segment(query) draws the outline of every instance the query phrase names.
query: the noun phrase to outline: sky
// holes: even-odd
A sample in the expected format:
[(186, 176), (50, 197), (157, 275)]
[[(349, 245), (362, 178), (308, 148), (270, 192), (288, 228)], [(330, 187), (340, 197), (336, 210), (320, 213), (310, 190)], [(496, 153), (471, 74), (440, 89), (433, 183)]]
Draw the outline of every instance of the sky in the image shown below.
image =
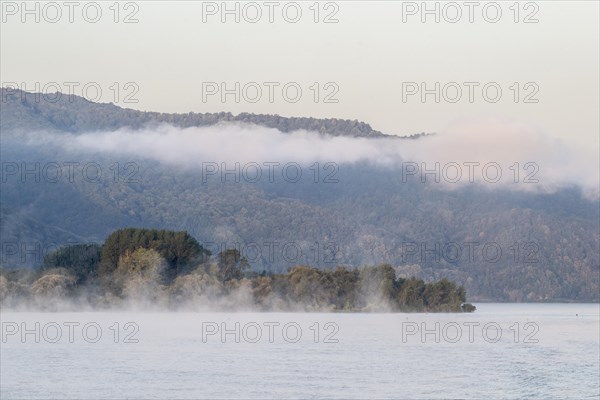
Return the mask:
[(204, 2), (200, 1), (76, 2), (72, 9), (64, 2), (21, 2), (3, 1), (0, 31), (0, 78), (3, 87), (17, 85), (28, 91), (60, 91), (139, 110), (182, 113), (193, 112), (245, 112), (360, 120), (387, 134), (406, 135), (422, 132), (450, 132), (465, 124), (471, 126), (489, 120), (525, 125), (531, 130), (598, 149), (600, 128), (599, 121), (599, 1), (475, 2), (434, 2), (379, 1), (293, 2)]

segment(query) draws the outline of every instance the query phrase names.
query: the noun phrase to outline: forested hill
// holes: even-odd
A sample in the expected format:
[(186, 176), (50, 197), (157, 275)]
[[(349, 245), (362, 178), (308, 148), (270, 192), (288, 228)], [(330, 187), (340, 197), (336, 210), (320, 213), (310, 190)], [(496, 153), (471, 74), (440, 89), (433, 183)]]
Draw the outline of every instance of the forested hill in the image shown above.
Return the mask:
[(142, 303), (171, 308), (208, 306), (218, 309), (277, 311), (370, 311), (472, 312), (476, 307), (466, 302), (465, 289), (445, 279), (427, 284), (423, 280), (398, 278), (390, 264), (349, 270), (343, 267), (325, 271), (305, 266), (296, 266), (285, 274), (256, 273), (250, 270), (247, 261), (236, 248), (224, 250), (210, 259), (211, 254), (186, 232), (130, 228), (113, 232), (102, 246), (94, 244), (82, 244), (63, 247), (46, 255), (43, 268), (33, 273), (27, 270), (0, 270), (0, 301), (3, 307), (11, 308), (26, 305), (47, 310), (57, 310), (71, 302), (80, 307), (83, 302), (96, 307), (117, 307), (128, 302)]
[(151, 125), (164, 123), (179, 127), (207, 126), (222, 122), (244, 122), (277, 129), (283, 132), (288, 132), (300, 129), (314, 131), (333, 136), (345, 136), (371, 138), (390, 137), (372, 128), (369, 124), (354, 120), (284, 117), (277, 115), (270, 115), (243, 113), (236, 115), (227, 112), (213, 113), (192, 113), (176, 114), (153, 112), (145, 112), (132, 109), (122, 108), (111, 103), (95, 103), (74, 95), (60, 94), (44, 95), (37, 93), (31, 93), (13, 89), (0, 88), (2, 101), (0, 130), (5, 134), (35, 130), (63, 131), (73, 133), (101, 130), (112, 130), (125, 127), (136, 129)]
[[(459, 186), (452, 189), (415, 180), (403, 181), (398, 170), (360, 161), (344, 163), (335, 171), (335, 183), (324, 183), (326, 172), (320, 164), (321, 179), (315, 184), (313, 171), (307, 166), (302, 180), (293, 182), (280, 179), (254, 182), (213, 179), (204, 182), (199, 167), (182, 168), (141, 154), (125, 156), (108, 151), (86, 152), (72, 146), (70, 135), (66, 144), (22, 140), (21, 133), (38, 130), (70, 133), (91, 132), (164, 123), (180, 126), (205, 125), (222, 121), (259, 120), (284, 132), (300, 128), (332, 134), (361, 137), (360, 146), (381, 142), (381, 134), (362, 122), (222, 114), (167, 114), (140, 112), (74, 98), (72, 102), (65, 98), (53, 103), (19, 92), (9, 95), (2, 105), (1, 125), (3, 178), (0, 202), (1, 266), (8, 268), (39, 267), (43, 257), (31, 257), (30, 248), (51, 249), (70, 243), (103, 243), (111, 232), (127, 226), (186, 231), (215, 255), (225, 248), (239, 248), (254, 271), (280, 273), (301, 264), (330, 270), (339, 266), (354, 267), (390, 264), (399, 276), (433, 281), (446, 278), (466, 288), (470, 300), (519, 301), (600, 301), (600, 209), (598, 200), (587, 198), (576, 184), (547, 192), (519, 191), (503, 187)], [(103, 169), (102, 180), (82, 179), (82, 166), (92, 162)], [(63, 167), (61, 179), (52, 179), (59, 165), (76, 161), (80, 164), (75, 180), (66, 179), (70, 171)], [(401, 146), (436, 139), (422, 138), (416, 142), (400, 141)], [(276, 133), (278, 140), (292, 136)], [(200, 137), (196, 147), (200, 148), (205, 137)], [(94, 132), (86, 140), (94, 143)], [(219, 150), (220, 142), (210, 148)]]

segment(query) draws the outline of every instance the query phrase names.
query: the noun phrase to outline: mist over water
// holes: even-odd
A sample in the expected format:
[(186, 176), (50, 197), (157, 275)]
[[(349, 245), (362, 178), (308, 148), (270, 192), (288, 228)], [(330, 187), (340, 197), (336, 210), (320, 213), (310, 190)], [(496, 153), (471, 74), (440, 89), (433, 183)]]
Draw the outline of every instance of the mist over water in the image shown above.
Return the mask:
[[(572, 399), (597, 398), (600, 392), (599, 330), (600, 313), (598, 304), (480, 304), (474, 314), (189, 313), (134, 312), (25, 313), (3, 312), (0, 317), (3, 329), (0, 397), (15, 399), (47, 399), (66, 398), (89, 399), (134, 398), (214, 399), (219, 398), (372, 398), (439, 399), (443, 398)], [(35, 322), (40, 324), (39, 343), (35, 342)], [(22, 341), (21, 327), (31, 330)], [(56, 325), (60, 326), (62, 335), (56, 340)], [(69, 342), (68, 323), (74, 328)], [(7, 333), (16, 326), (19, 332)]]
[[(379, 279), (368, 275), (358, 280), (353, 306), (345, 305), (349, 308), (337, 308), (345, 294), (338, 293), (339, 298), (323, 299), (324, 287), (316, 281), (308, 281), (283, 291), (274, 290), (281, 281), (243, 279), (221, 282), (217, 277), (206, 272), (205, 265), (188, 274), (182, 275), (167, 283), (159, 268), (139, 274), (134, 272), (122, 277), (117, 274), (111, 275), (110, 279), (118, 282), (121, 288), (121, 294), (102, 286), (98, 280), (76, 285), (76, 278), (63, 268), (48, 269), (41, 277), (32, 270), (29, 274), (35, 281), (26, 284), (24, 280), (10, 281), (0, 275), (0, 311), (5, 312), (394, 312), (398, 311)], [(302, 291), (303, 297), (297, 299), (295, 291)], [(460, 299), (454, 306), (460, 308)]]
[(600, 1), (234, 1), (0, 1), (0, 400), (227, 399), (337, 399), (600, 400)]

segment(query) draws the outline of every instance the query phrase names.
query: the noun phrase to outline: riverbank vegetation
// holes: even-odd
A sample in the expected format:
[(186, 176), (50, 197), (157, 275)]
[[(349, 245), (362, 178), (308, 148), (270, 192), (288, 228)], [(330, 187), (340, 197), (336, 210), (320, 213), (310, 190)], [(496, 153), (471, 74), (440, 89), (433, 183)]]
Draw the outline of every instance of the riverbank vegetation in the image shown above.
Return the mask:
[(255, 272), (237, 249), (226, 249), (214, 256), (187, 233), (162, 230), (127, 228), (112, 233), (103, 245), (81, 244), (64, 247), (45, 255), (43, 266), (36, 270), (1, 270), (0, 275), (0, 297), (3, 307), (9, 308), (33, 306), (41, 309), (74, 308), (81, 306), (108, 308), (129, 305), (144, 307), (156, 307), (197, 309), (284, 311), (330, 311), (451, 312), (474, 311), (474, 307), (466, 303), (465, 289), (446, 279), (428, 283), (420, 279), (398, 277), (394, 268), (388, 264), (350, 268), (342, 266), (325, 270), (303, 265), (296, 266), (283, 273)]

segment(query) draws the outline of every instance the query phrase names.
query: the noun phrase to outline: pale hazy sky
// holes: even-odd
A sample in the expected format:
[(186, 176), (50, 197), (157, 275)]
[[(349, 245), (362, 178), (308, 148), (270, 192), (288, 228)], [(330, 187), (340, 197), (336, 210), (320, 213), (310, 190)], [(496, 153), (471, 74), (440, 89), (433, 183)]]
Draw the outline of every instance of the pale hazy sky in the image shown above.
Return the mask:
[[(120, 89), (119, 105), (144, 110), (168, 112), (232, 112), (275, 113), (287, 116), (333, 117), (363, 120), (384, 133), (407, 135), (418, 132), (442, 132), (467, 120), (491, 117), (524, 123), (549, 134), (598, 147), (599, 130), (599, 1), (543, 1), (518, 3), (519, 23), (515, 23), (514, 1), (500, 1), (483, 9), (488, 2), (480, 2), (473, 10), (474, 21), (469, 23), (469, 9), (462, 0), (457, 3), (463, 16), (455, 24), (447, 21), (456, 17), (456, 8), (439, 2), (441, 20), (437, 24), (431, 14), (423, 24), (420, 11), (410, 14), (422, 2), (362, 1), (320, 2), (319, 23), (314, 23), (314, 2), (298, 2), (303, 15), (297, 24), (285, 21), (282, 7), (286, 6), (288, 20), (295, 17), (295, 5), (284, 1), (274, 8), (274, 23), (269, 22), (269, 6), (258, 0), (262, 16), (256, 24), (246, 21), (255, 17), (256, 7), (239, 3), (241, 20), (237, 24), (231, 14), (225, 23), (221, 22), (221, 2), (148, 1), (120, 3), (119, 22), (115, 24), (113, 2), (99, 2), (102, 15), (96, 24), (84, 20), (83, 5), (87, 5), (87, 19), (95, 19), (94, 5), (80, 1), (73, 13), (74, 23), (69, 22), (68, 7), (57, 1), (62, 17), (54, 24), (57, 8), (39, 3), (40, 23), (34, 21), (35, 15), (22, 15), (22, 2), (2, 1), (0, 73), (3, 86), (10, 82), (26, 83), (26, 89), (34, 91), (36, 83), (56, 82), (67, 92), (67, 81), (80, 83), (74, 94), (81, 94), (82, 85), (96, 81), (102, 90), (102, 102), (114, 101), (111, 85), (116, 81)], [(430, 95), (423, 104), (418, 93), (403, 100), (403, 82), (425, 82), (429, 88), (457, 81), (463, 92), (456, 104)], [(257, 81), (263, 92), (260, 100), (252, 104), (256, 89), (250, 85), (238, 104), (230, 94), (223, 103), (219, 95), (202, 97), (207, 82), (226, 83), (229, 88)], [(297, 103), (284, 100), (281, 87), (294, 81), (303, 91)], [(490, 81), (489, 97), (494, 97), (496, 85), (503, 91), (500, 100), (494, 104), (484, 99), (481, 88)], [(132, 97), (140, 102), (123, 104), (123, 95), (134, 90), (125, 83), (134, 82), (140, 90)], [(269, 100), (269, 88), (263, 82), (276, 82), (272, 104)], [(469, 102), (469, 87), (462, 82), (475, 82), (473, 102)], [(486, 22), (495, 18), (495, 4), (499, 5), (502, 15), (497, 23)], [(138, 23), (122, 23), (125, 16), (133, 12)], [(314, 101), (314, 81), (320, 87), (318, 103)], [(456, 97), (455, 87), (447, 86), (447, 98)], [(323, 23), (323, 19), (331, 13), (338, 23)], [(328, 93), (337, 103), (322, 102)], [(538, 103), (523, 103), (528, 94)], [(219, 7), (216, 15), (207, 15), (213, 6)], [(290, 98), (295, 95), (293, 84), (288, 86)], [(513, 97), (518, 86), (520, 99), (516, 103)], [(538, 23), (523, 23), (528, 15)], [(34, 10), (35, 1), (26, 4)]]

